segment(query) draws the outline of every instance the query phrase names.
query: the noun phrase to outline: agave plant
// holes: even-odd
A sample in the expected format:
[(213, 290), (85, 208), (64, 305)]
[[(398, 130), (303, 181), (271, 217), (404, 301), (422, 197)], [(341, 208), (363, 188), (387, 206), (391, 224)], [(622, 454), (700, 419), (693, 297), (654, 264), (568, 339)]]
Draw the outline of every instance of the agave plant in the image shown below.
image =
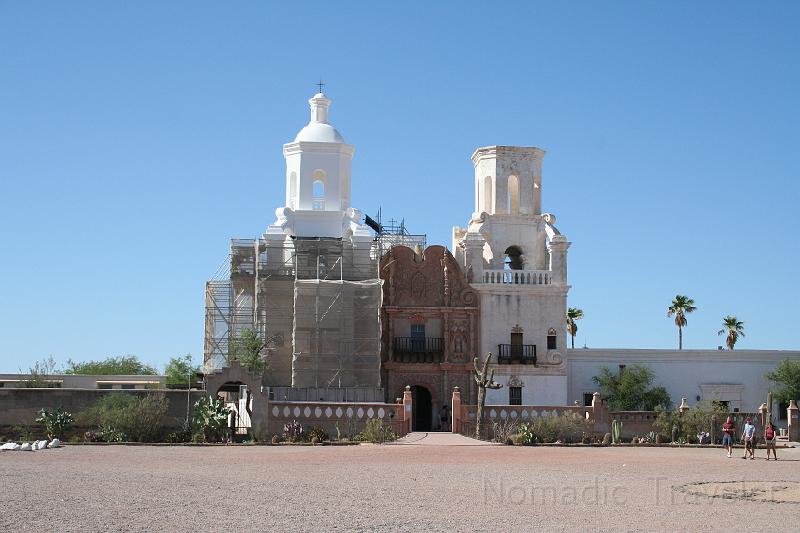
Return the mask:
[(694, 300), (685, 295), (676, 295), (668, 309), (667, 316), (670, 317), (675, 315), (675, 323), (678, 328), (679, 334), (679, 350), (682, 349), (682, 330), (687, 324), (686, 314), (688, 314), (696, 310), (697, 308), (694, 304)]
[(739, 337), (745, 337), (743, 323), (734, 316), (729, 316), (723, 317), (723, 329), (719, 330), (718, 335), (722, 335), (727, 332), (726, 343), (727, 347), (732, 351)]

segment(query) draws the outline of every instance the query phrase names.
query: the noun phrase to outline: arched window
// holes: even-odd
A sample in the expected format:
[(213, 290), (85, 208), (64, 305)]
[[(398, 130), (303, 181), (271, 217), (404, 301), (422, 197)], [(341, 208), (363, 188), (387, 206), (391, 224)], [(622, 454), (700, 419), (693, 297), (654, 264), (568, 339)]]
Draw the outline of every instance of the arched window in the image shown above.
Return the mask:
[(557, 337), (555, 328), (549, 328), (547, 336), (547, 350), (553, 350), (557, 349)]
[(505, 251), (504, 266), (504, 270), (522, 270), (524, 265), (522, 250), (517, 246), (510, 246)]
[(492, 206), (492, 179), (490, 176), (486, 176), (483, 181), (483, 211), (487, 213), (491, 214), (493, 213)]
[(297, 209), (297, 175), (294, 171), (290, 174), (289, 187), (289, 206), (293, 209)]
[(507, 213), (512, 214), (519, 214), (520, 208), (520, 182), (517, 176), (512, 175), (508, 177), (507, 197), (506, 201)]
[(344, 210), (349, 207), (350, 187), (350, 178), (344, 174), (341, 178), (341, 194), (340, 209)]
[(314, 179), (312, 187), (312, 210), (325, 210), (325, 192), (326, 176), (324, 172), (320, 170), (314, 171)]

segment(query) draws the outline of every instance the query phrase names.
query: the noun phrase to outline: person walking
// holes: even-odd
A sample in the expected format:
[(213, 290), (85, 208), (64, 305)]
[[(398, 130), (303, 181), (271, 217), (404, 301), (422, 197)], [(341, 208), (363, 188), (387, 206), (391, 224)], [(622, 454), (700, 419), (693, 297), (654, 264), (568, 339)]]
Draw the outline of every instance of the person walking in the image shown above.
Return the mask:
[(766, 460), (769, 460), (770, 456), (770, 449), (776, 461), (777, 459), (775, 444), (776, 434), (774, 425), (770, 421), (766, 427), (764, 433), (765, 442), (767, 455)]
[(450, 419), (450, 415), (449, 410), (447, 405), (443, 405), (440, 411), (440, 423), (442, 431), (449, 431), (450, 429), (449, 425)]
[(731, 416), (728, 416), (726, 422), (724, 422), (722, 427), (723, 433), (723, 437), (722, 442), (727, 451), (727, 457), (731, 459), (732, 455), (733, 440), (735, 433), (735, 426)]
[(742, 438), (744, 440), (745, 446), (744, 454), (743, 459), (747, 459), (749, 450), (750, 459), (754, 461), (754, 446), (755, 428), (750, 417), (747, 417), (745, 423)]

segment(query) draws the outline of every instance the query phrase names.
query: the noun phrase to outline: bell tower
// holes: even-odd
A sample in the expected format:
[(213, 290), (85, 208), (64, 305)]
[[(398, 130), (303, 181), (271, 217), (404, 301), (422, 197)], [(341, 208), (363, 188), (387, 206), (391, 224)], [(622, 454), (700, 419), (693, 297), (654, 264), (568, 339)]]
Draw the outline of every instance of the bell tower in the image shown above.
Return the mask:
[[(467, 272), (467, 278), (480, 297), (481, 318), (480, 337), (480, 356), (493, 353), (496, 375), (527, 404), (557, 405), (566, 403), (566, 369), (563, 356), (566, 338), (565, 320), (568, 286), (567, 277), (567, 253), (570, 243), (555, 227), (555, 216), (541, 211), (541, 170), (544, 151), (535, 147), (490, 146), (477, 149), (473, 154), (475, 202), (473, 214), (466, 228), (453, 227), (453, 253)], [(486, 403), (505, 404), (510, 403), (509, 392), (500, 390), (489, 392)]]
[(331, 100), (320, 91), (309, 99), (310, 117), (308, 124), (300, 130), (293, 142), (284, 145), (283, 151), (286, 162), (286, 185), (285, 206), (276, 209), (277, 221), (268, 228), (266, 235), (276, 235), (343, 238), (355, 235), (369, 235), (368, 229), (359, 223), (363, 215), (360, 211), (353, 209), (350, 204), (352, 158), (356, 148), (346, 143), (339, 131), (329, 123), (329, 112)]

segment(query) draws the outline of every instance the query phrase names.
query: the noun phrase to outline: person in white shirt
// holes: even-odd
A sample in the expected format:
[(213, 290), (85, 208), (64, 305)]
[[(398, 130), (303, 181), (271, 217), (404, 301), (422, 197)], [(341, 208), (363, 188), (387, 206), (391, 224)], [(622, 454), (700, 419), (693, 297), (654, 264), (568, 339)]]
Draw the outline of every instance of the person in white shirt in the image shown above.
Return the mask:
[(747, 459), (749, 450), (750, 459), (753, 460), (754, 458), (754, 447), (755, 427), (752, 423), (751, 418), (747, 417), (744, 427), (742, 438), (745, 443), (745, 447), (743, 459)]

